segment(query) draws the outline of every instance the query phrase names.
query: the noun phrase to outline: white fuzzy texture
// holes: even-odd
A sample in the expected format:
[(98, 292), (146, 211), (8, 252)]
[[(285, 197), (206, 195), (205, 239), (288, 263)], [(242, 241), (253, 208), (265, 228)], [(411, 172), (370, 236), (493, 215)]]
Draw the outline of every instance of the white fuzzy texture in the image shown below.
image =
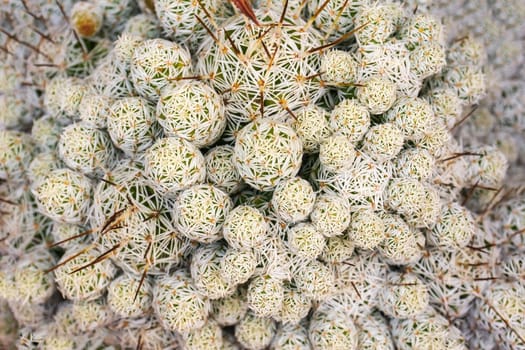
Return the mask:
[(189, 275), (185, 270), (179, 270), (170, 276), (163, 276), (157, 280), (153, 292), (153, 304), (155, 312), (160, 322), (164, 328), (182, 333), (198, 329), (205, 325), (210, 309), (210, 303), (208, 299), (197, 292)]
[(106, 127), (108, 118), (110, 113), (110, 107), (113, 101), (113, 98), (102, 94), (98, 94), (93, 92), (89, 92), (84, 95), (80, 103), (79, 108), (79, 114), (80, 120), (84, 122), (85, 124), (95, 128), (99, 128), (101, 129)]
[(236, 285), (227, 280), (222, 277), (221, 263), (226, 252), (226, 247), (217, 243), (200, 246), (193, 254), (190, 266), (191, 275), (194, 285), (201, 294), (212, 300), (226, 297), (233, 294), (235, 291)]
[(430, 104), (435, 116), (441, 118), (449, 129), (452, 128), (459, 118), (462, 112), (463, 102), (452, 88), (448, 88), (442, 87), (443, 88), (438, 88), (428, 91), (424, 97)]
[(394, 342), (390, 333), (390, 328), (385, 318), (378, 313), (372, 313), (371, 315), (360, 317), (355, 321), (359, 328), (359, 349), (364, 350), (394, 350)]
[[(334, 1), (329, 1), (314, 19), (314, 26), (323, 34), (323, 38), (329, 42), (340, 38), (340, 37), (353, 29), (355, 25), (355, 18), (357, 13), (369, 6), (371, 0), (355, 0), (351, 1), (339, 0), (332, 0)], [(321, 0), (306, 1), (307, 13), (311, 16), (319, 10), (324, 3), (325, 2)]]
[(421, 181), (429, 179), (435, 170), (435, 164), (436, 162), (433, 156), (425, 149), (416, 147), (417, 148), (409, 148), (402, 151), (398, 155), (394, 160), (395, 167), (394, 172), (397, 177), (407, 177), (414, 178)]
[(406, 47), (406, 43), (403, 41), (390, 40), (381, 44), (369, 43), (365, 45), (361, 44), (357, 52), (360, 65), (358, 82), (362, 83), (372, 77), (377, 76), (387, 79), (395, 83), (397, 89), (401, 94), (414, 97), (418, 95), (423, 81), (417, 75), (411, 62), (411, 51)]
[(196, 16), (205, 22), (207, 27), (214, 28), (224, 20), (225, 15), (230, 15), (227, 1), (223, 0), (216, 1), (214, 0), (205, 0), (200, 3), (192, 0), (155, 0), (154, 2), (156, 15), (164, 32), (175, 42), (179, 42), (189, 45), (194, 49), (207, 37), (207, 32), (197, 19)]
[(351, 83), (356, 80), (357, 76), (358, 63), (351, 53), (340, 50), (331, 50), (323, 55), (320, 68), (321, 72), (324, 72), (323, 77), (325, 83), (336, 86)]
[[(235, 16), (215, 33), (217, 41), (211, 38), (204, 41), (199, 51), (196, 70), (202, 76), (210, 79), (211, 85), (228, 99), (226, 110), (230, 124), (246, 123), (259, 117), (282, 120), (289, 116), (289, 112), (316, 101), (325, 92), (318, 80), (310, 77), (318, 75), (320, 63), (319, 55), (308, 52), (321, 45), (319, 36), (316, 30), (312, 28), (305, 29), (301, 20), (295, 21), (285, 16), (283, 25), (271, 26), (256, 26), (244, 16)], [(266, 24), (278, 22), (281, 15), (280, 11), (261, 9), (255, 11), (260, 22)], [(260, 107), (264, 100), (264, 108)]]
[(138, 317), (144, 315), (151, 308), (152, 298), (152, 286), (151, 281), (146, 278), (140, 286), (140, 290), (136, 291), (139, 287), (140, 279), (135, 276), (125, 274), (112, 281), (108, 288), (107, 302), (111, 310), (121, 317)]
[(435, 42), (429, 42), (415, 48), (410, 53), (410, 61), (412, 70), (414, 71), (419, 79), (424, 79), (441, 72), (446, 65), (446, 57), (445, 48), (442, 44)]
[(122, 162), (116, 166), (105, 179), (118, 185), (116, 186), (106, 182), (100, 181), (94, 192), (93, 204), (90, 219), (91, 227), (100, 229), (106, 225), (110, 225), (108, 231), (101, 236), (100, 243), (107, 249), (114, 249), (114, 261), (126, 272), (137, 275), (143, 274), (145, 269), (151, 274), (164, 273), (172, 267), (178, 264), (191, 244), (183, 236), (178, 234), (172, 223), (172, 218), (167, 208), (166, 198), (157, 194), (144, 178), (141, 170), (126, 162)]
[(28, 252), (27, 256), (18, 261), (14, 269), (12, 276), (13, 280), (11, 285), (12, 291), (8, 291), (8, 294), (12, 294), (8, 300), (20, 303), (33, 304), (38, 304), (46, 302), (55, 290), (55, 284), (51, 275), (44, 272), (54, 264), (55, 260), (46, 250), (33, 250)]
[(296, 177), (280, 182), (274, 191), (271, 202), (272, 208), (279, 217), (286, 222), (293, 223), (305, 220), (309, 215), (313, 209), (316, 196), (312, 187), (306, 180)]
[(380, 301), (379, 306), (381, 310), (391, 317), (400, 318), (402, 319), (415, 316), (421, 313), (428, 306), (429, 300), (428, 288), (423, 281), (414, 274), (390, 272), (387, 278), (385, 285), (379, 294)]
[(212, 311), (214, 318), (220, 325), (225, 326), (229, 326), (234, 325), (241, 321), (246, 313), (248, 309), (245, 293), (242, 292), (245, 290), (238, 288), (235, 293), (230, 296), (212, 301)]
[(178, 82), (174, 87), (171, 86), (164, 89), (157, 105), (157, 120), (164, 130), (166, 136), (178, 136), (190, 141), (198, 147), (203, 147), (211, 145), (220, 138), (225, 128), (226, 122), (224, 107), (221, 97), (210, 87), (204, 83), (197, 81)]
[(107, 126), (109, 134), (113, 143), (127, 155), (131, 157), (144, 151), (151, 146), (154, 140), (155, 134), (153, 127), (155, 119), (152, 107), (148, 103), (147, 101), (139, 97), (126, 97), (128, 98), (118, 99), (111, 105), (107, 121)]
[(178, 137), (171, 137), (158, 140), (152, 147), (148, 149), (145, 155), (145, 174), (156, 189), (161, 193), (166, 193), (173, 194), (183, 189), (204, 181), (206, 173), (204, 158), (201, 152), (194, 145), (187, 141)]
[(0, 130), (0, 179), (17, 182), (24, 178), (24, 174), (32, 158), (33, 148), (30, 139), (27, 135), (16, 131), (4, 130)]
[(418, 231), (412, 228), (400, 217), (394, 214), (383, 214), (382, 217), (385, 229), (385, 237), (379, 247), (379, 251), (389, 264), (396, 265), (403, 265), (417, 262), (421, 256), (425, 245), (425, 237)]
[(218, 323), (210, 319), (206, 323), (203, 327), (192, 331), (182, 336), (184, 343), (185, 349), (223, 349), (223, 343), (222, 330)]
[(257, 276), (250, 281), (247, 292), (247, 300), (250, 310), (256, 315), (260, 317), (270, 317), (274, 315), (278, 315), (282, 307), (284, 296), (284, 288), (283, 283), (281, 280), (267, 276)]
[(328, 298), (335, 290), (334, 286), (335, 284), (335, 277), (332, 270), (325, 264), (316, 260), (312, 260), (297, 267), (293, 278), (297, 286), (298, 290), (305, 294), (306, 296), (315, 300), (322, 300)]
[(451, 203), (448, 205), (443, 207), (436, 224), (429, 233), (429, 237), (432, 243), (439, 247), (448, 248), (461, 248), (467, 245), (472, 238), (476, 230), (476, 225), (473, 216), (468, 210), (457, 203)]
[(290, 350), (306, 350), (311, 349), (310, 342), (308, 338), (308, 332), (304, 325), (284, 324), (279, 329), (273, 341), (271, 346), (275, 349)]
[(358, 331), (350, 316), (346, 315), (342, 310), (327, 308), (319, 308), (312, 316), (309, 326), (309, 337), (313, 350), (320, 350), (329, 348), (335, 350), (357, 350), (358, 342)]
[(428, 14), (421, 13), (414, 16), (407, 21), (401, 28), (399, 36), (408, 42), (409, 47), (415, 47), (430, 42), (434, 42), (443, 45), (445, 44), (445, 39), (443, 25), (434, 17)]
[(375, 210), (379, 208), (383, 205), (385, 194), (384, 192), (392, 175), (392, 166), (390, 162), (378, 163), (373, 160), (363, 152), (356, 152), (356, 156), (354, 161), (348, 170), (335, 174), (328, 171), (321, 166), (316, 174), (316, 178), (319, 182), (320, 188), (327, 193), (334, 194), (352, 202), (353, 206), (358, 207), (367, 207)]
[(98, 298), (103, 294), (115, 275), (117, 271), (109, 259), (104, 260), (100, 262), (73, 273), (73, 271), (91, 263), (102, 253), (97, 249), (86, 246), (80, 246), (77, 248), (67, 252), (58, 263), (64, 262), (68, 259), (72, 259), (54, 271), (55, 281), (63, 297), (75, 301), (85, 301), (94, 300)]
[(349, 207), (347, 203), (343, 198), (333, 195), (324, 194), (317, 197), (313, 211), (311, 214), (311, 221), (317, 230), (326, 237), (330, 237), (340, 235), (348, 226), (350, 222)]
[(259, 190), (268, 191), (273, 189), (277, 186), (279, 182), (285, 178), (295, 176), (298, 172), (300, 168), (302, 160), (303, 150), (301, 141), (293, 129), (286, 124), (269, 120), (259, 120), (249, 124), (240, 131), (235, 142), (234, 153), (234, 162), (237, 170), (243, 180), (251, 186)]
[(89, 208), (91, 204), (91, 183), (88, 178), (69, 169), (58, 169), (53, 171), (43, 178), (33, 187), (32, 191), (35, 196), (39, 210), (44, 214), (56, 221), (74, 224), (79, 224), (84, 222)]
[(234, 205), (228, 195), (221, 190), (211, 185), (204, 184), (191, 187), (181, 192), (176, 201), (174, 207), (174, 215), (175, 226), (183, 235), (189, 239), (198, 241), (204, 243), (210, 243), (222, 238), (222, 227), (225, 219)]
[(333, 264), (341, 263), (349, 259), (352, 255), (354, 251), (354, 245), (348, 237), (344, 236), (336, 236), (325, 239), (326, 244), (320, 256), (320, 260)]
[(450, 349), (447, 345), (447, 339), (449, 339), (449, 332), (450, 326), (448, 320), (433, 310), (412, 318), (402, 319), (395, 319), (392, 323), (392, 334), (398, 349), (405, 350), (410, 350), (415, 348), (428, 349)]
[(349, 240), (351, 240), (356, 247), (364, 249), (374, 249), (382, 242), (385, 237), (385, 226), (383, 221), (380, 216), (369, 209), (355, 210), (351, 215), (351, 222), (346, 232)]
[(229, 194), (230, 194), (236, 191), (241, 187), (242, 181), (241, 177), (237, 172), (233, 161), (234, 151), (234, 147), (227, 145), (220, 145), (222, 146), (217, 146), (211, 149), (205, 154), (206, 176), (206, 180)]
[(187, 77), (192, 75), (191, 57), (188, 51), (184, 48), (173, 42), (158, 38), (145, 41), (134, 50), (131, 62), (130, 78), (136, 90), (141, 96), (153, 101), (157, 101), (161, 93), (161, 89), (171, 83), (181, 78)]
[(331, 133), (329, 122), (329, 115), (327, 111), (315, 105), (311, 105), (304, 107), (295, 112), (295, 118), (293, 121), (292, 126), (301, 140), (303, 145), (303, 149), (305, 153), (314, 153), (319, 150), (319, 146)]
[(485, 95), (487, 91), (487, 78), (480, 68), (469, 66), (460, 66), (456, 67), (448, 67), (444, 70), (443, 79), (447, 86), (455, 90), (456, 94), (464, 101), (468, 104), (473, 104), (479, 102)]
[(235, 336), (238, 342), (243, 346), (250, 349), (261, 350), (267, 347), (270, 343), (276, 332), (276, 324), (271, 318), (259, 317), (250, 312), (245, 315), (245, 316), (235, 328)]
[(382, 162), (389, 161), (395, 157), (402, 149), (404, 142), (404, 134), (394, 123), (384, 123), (371, 127), (365, 136), (362, 146), (362, 150), (378, 162)]
[(243, 284), (249, 280), (255, 272), (257, 265), (257, 257), (251, 250), (244, 250), (244, 251), (228, 248), (225, 253), (220, 262), (220, 276), (227, 282), (234, 285)]
[(317, 231), (313, 225), (308, 223), (301, 223), (287, 230), (288, 245), (291, 251), (298, 256), (309, 260), (313, 260), (319, 255), (320, 255), (324, 248), (326, 243), (323, 235)]
[(390, 208), (403, 216), (407, 223), (419, 228), (428, 228), (433, 226), (437, 220), (441, 209), (441, 204), (438, 192), (431, 186), (410, 178), (397, 178), (392, 181), (387, 190), (387, 203)]
[(397, 23), (403, 15), (402, 7), (391, 4), (386, 5), (373, 5), (363, 8), (356, 17), (355, 22), (356, 27), (363, 26), (360, 30), (356, 32), (356, 38), (359, 44), (375, 43), (380, 44), (385, 42), (395, 31)]
[(357, 97), (360, 103), (364, 105), (368, 109), (371, 114), (381, 114), (389, 110), (395, 102), (397, 94), (397, 88), (395, 84), (386, 78), (378, 76), (374, 76), (363, 82), (363, 86), (358, 87), (357, 92)]
[(350, 141), (355, 144), (360, 141), (370, 126), (370, 114), (365, 105), (354, 99), (345, 99), (335, 106), (330, 115), (330, 127), (335, 134), (341, 134), (347, 136)]
[(284, 283), (284, 295), (281, 312), (277, 318), (284, 324), (296, 325), (309, 314), (308, 313), (312, 305), (312, 300), (303, 293), (298, 290), (294, 285), (289, 283)]
[(60, 157), (68, 167), (72, 169), (88, 175), (97, 171), (104, 170), (110, 167), (116, 155), (110, 139), (106, 132), (94, 128), (84, 123), (74, 123), (64, 128), (60, 136), (58, 147), (58, 153)]
[(429, 103), (421, 98), (404, 97), (398, 100), (392, 108), (386, 115), (386, 120), (395, 124), (403, 131), (404, 135), (407, 140), (419, 140), (424, 136), (425, 132), (429, 131), (430, 124), (435, 117)]
[(225, 238), (229, 245), (237, 249), (244, 250), (254, 248), (261, 244), (264, 240), (269, 229), (268, 224), (265, 220), (264, 216), (255, 208), (245, 205), (239, 205), (230, 212), (225, 221), (223, 231), (224, 238)]
[(343, 135), (334, 135), (329, 137), (321, 144), (319, 154), (319, 159), (324, 169), (333, 173), (341, 173), (351, 168), (354, 160), (356, 157), (356, 151), (353, 144), (347, 136)]

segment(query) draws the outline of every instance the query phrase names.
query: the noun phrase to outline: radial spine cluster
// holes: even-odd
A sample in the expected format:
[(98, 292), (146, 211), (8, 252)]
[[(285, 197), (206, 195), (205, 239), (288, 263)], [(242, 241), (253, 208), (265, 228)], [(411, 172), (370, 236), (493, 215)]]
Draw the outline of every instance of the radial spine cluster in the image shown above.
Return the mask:
[(525, 4), (519, 0), (403, 0), (82, 0), (0, 0), (0, 349), (109, 350), (237, 349), (242, 350), (445, 350), (525, 350), (525, 28)]

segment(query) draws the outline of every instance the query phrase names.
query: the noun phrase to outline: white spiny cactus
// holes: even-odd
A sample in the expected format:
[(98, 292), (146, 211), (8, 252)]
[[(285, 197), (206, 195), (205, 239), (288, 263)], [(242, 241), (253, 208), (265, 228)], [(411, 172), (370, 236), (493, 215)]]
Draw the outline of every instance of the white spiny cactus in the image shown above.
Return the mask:
[(366, 107), (371, 114), (381, 114), (387, 111), (392, 107), (396, 100), (396, 85), (386, 78), (383, 78), (379, 76), (374, 76), (363, 82), (363, 86), (359, 86), (357, 89), (357, 97), (360, 103)]
[(277, 216), (286, 222), (293, 223), (306, 220), (313, 209), (316, 196), (312, 187), (307, 181), (299, 177), (296, 177), (280, 182), (274, 190), (271, 202), (272, 207)]
[(304, 153), (314, 153), (319, 150), (319, 145), (323, 142), (326, 137), (330, 136), (331, 132), (329, 121), (329, 115), (326, 110), (315, 105), (311, 105), (304, 107), (295, 112), (295, 117), (292, 123), (292, 126), (300, 139), (301, 139)]
[(144, 99), (137, 97), (129, 97), (117, 100), (111, 105), (107, 119), (107, 128), (112, 141), (116, 146), (129, 156), (133, 156), (144, 151), (153, 144), (155, 137), (154, 123), (155, 119), (152, 106)]
[(309, 338), (313, 349), (318, 350), (329, 347), (335, 350), (356, 350), (358, 345), (358, 332), (352, 319), (341, 310), (328, 307), (320, 307), (312, 316), (309, 327)]
[(278, 315), (282, 307), (284, 296), (284, 288), (283, 283), (281, 280), (266, 275), (262, 276), (256, 276), (250, 281), (247, 292), (247, 300), (249, 309), (256, 315), (260, 317), (270, 317), (274, 315)]
[(40, 211), (54, 220), (61, 222), (75, 224), (80, 224), (84, 222), (91, 202), (91, 183), (88, 178), (69, 169), (58, 169), (51, 172), (40, 180), (33, 188), (32, 191), (35, 196)]
[(239, 287), (235, 293), (227, 297), (214, 300), (211, 302), (212, 310), (215, 319), (220, 325), (225, 326), (229, 326), (234, 325), (238, 323), (243, 319), (245, 315), (248, 310), (248, 305), (246, 299), (245, 291)]
[(227, 282), (235, 285), (242, 284), (248, 281), (255, 272), (257, 265), (257, 256), (252, 251), (248, 250), (243, 251), (229, 248), (221, 259), (220, 266), (220, 273), (222, 278)]
[(402, 131), (393, 123), (386, 123), (377, 125), (370, 128), (364, 138), (362, 146), (362, 150), (378, 162), (383, 162), (388, 161), (396, 157), (396, 156), (402, 149), (404, 142), (404, 136)]
[(328, 195), (324, 194), (317, 197), (311, 216), (312, 223), (318, 231), (326, 237), (330, 237), (340, 235), (347, 228), (350, 223), (350, 216), (348, 215), (349, 209), (347, 202), (343, 199), (334, 195)]
[(215, 243), (200, 247), (193, 254), (190, 266), (191, 275), (193, 282), (199, 293), (212, 300), (226, 297), (235, 293), (236, 284), (223, 278), (222, 273), (221, 264), (226, 253), (226, 247), (218, 243)]
[(91, 264), (99, 255), (100, 251), (94, 248), (92, 249), (88, 246), (80, 246), (67, 252), (58, 263), (58, 268), (54, 271), (55, 281), (62, 295), (68, 299), (76, 301), (87, 301), (96, 299), (102, 295), (116, 274), (116, 269), (112, 263), (107, 259), (95, 264)]
[(196, 185), (181, 192), (175, 202), (173, 215), (175, 219), (175, 226), (183, 235), (189, 239), (198, 241), (204, 243), (210, 243), (219, 239), (222, 237), (222, 227), (225, 220), (233, 206), (232, 202), (228, 195), (221, 190), (211, 185)]
[(334, 290), (334, 285), (335, 277), (333, 273), (327, 265), (316, 260), (313, 260), (302, 264), (296, 268), (293, 278), (298, 289), (300, 291), (306, 296), (315, 300), (322, 300), (328, 297)]
[(362, 209), (364, 210), (357, 210), (352, 213), (350, 224), (346, 232), (348, 238), (356, 247), (364, 249), (375, 249), (385, 238), (385, 225), (381, 217), (371, 210)]
[(173, 87), (166, 87), (162, 92), (157, 107), (157, 120), (162, 127), (166, 136), (178, 136), (187, 140), (195, 144), (199, 148), (209, 146), (217, 141), (221, 136), (224, 130), (226, 123), (224, 107), (221, 97), (210, 87), (203, 82), (195, 81), (179, 82)]
[(110, 168), (116, 156), (113, 146), (109, 137), (105, 132), (91, 127), (83, 123), (74, 123), (64, 128), (60, 136), (58, 147), (58, 153), (60, 157), (68, 167), (84, 174), (90, 174)]
[(238, 342), (243, 346), (250, 349), (261, 350), (267, 347), (271, 342), (276, 332), (276, 323), (270, 318), (265, 318), (256, 316), (252, 312), (248, 312), (240, 322), (235, 326), (235, 336)]
[(412, 148), (406, 149), (400, 152), (394, 161), (395, 165), (395, 175), (398, 177), (413, 178), (421, 181), (429, 179), (433, 174), (435, 170), (435, 159), (426, 149), (415, 147), (417, 148)]
[(305, 350), (311, 348), (310, 342), (308, 338), (308, 331), (304, 325), (281, 325), (278, 330), (275, 337), (270, 347), (272, 349), (293, 350), (291, 349), (301, 350)]
[(130, 79), (133, 83), (135, 90), (143, 97), (156, 102), (160, 96), (160, 89), (179, 79), (191, 76), (193, 71), (189, 52), (184, 48), (173, 42), (163, 39), (158, 38), (144, 41), (141, 45), (135, 48), (131, 62)]
[(237, 172), (233, 161), (234, 153), (234, 147), (227, 145), (223, 145), (221, 146), (217, 146), (209, 150), (205, 155), (206, 177), (207, 181), (211, 183), (226, 192), (230, 194), (240, 189), (242, 181), (240, 176)]
[(206, 174), (205, 162), (202, 153), (191, 143), (179, 137), (171, 137), (158, 140), (153, 146), (149, 148), (145, 154), (145, 173), (149, 180), (158, 192), (166, 194), (174, 194), (179, 191), (196, 184), (203, 182)]
[(327, 137), (324, 142), (320, 145), (319, 156), (319, 160), (325, 170), (335, 173), (340, 173), (351, 168), (353, 162), (356, 156), (356, 151), (352, 142), (346, 135), (332, 135), (334, 136)]
[(158, 279), (153, 291), (153, 306), (156, 314), (160, 322), (165, 328), (182, 333), (198, 329), (205, 325), (210, 309), (210, 303), (207, 298), (199, 294), (193, 283), (189, 274), (183, 270), (179, 270), (170, 276), (163, 276)]
[(385, 229), (385, 237), (379, 247), (379, 251), (389, 264), (400, 265), (415, 263), (420, 259), (425, 243), (425, 238), (422, 233), (412, 228), (400, 217), (394, 214), (383, 214), (382, 217)]
[(408, 350), (525, 349), (524, 287), (525, 211), (522, 177), (525, 121), (523, 40), (525, 9), (520, 0), (486, 1), (407, 0), (402, 4), (388, 0), (218, 0), (62, 0), (0, 1), (0, 348), (39, 349), (275, 349)]
[(184, 344), (184, 348), (189, 350), (194, 349), (222, 349), (223, 343), (222, 330), (218, 323), (210, 319), (206, 323), (204, 326), (196, 330), (191, 331), (188, 333), (182, 336)]
[(121, 317), (138, 317), (147, 313), (151, 307), (152, 299), (152, 286), (150, 281), (146, 279), (141, 284), (140, 279), (134, 276), (124, 274), (111, 282), (108, 288), (107, 302), (110, 309), (116, 314)]
[(351, 53), (340, 50), (330, 50), (322, 58), (320, 71), (323, 72), (323, 78), (325, 83), (336, 86), (342, 86), (354, 82), (357, 78), (358, 63)]
[(280, 313), (277, 317), (275, 315), (274, 318), (278, 319), (284, 324), (289, 324), (296, 325), (307, 316), (311, 308), (312, 304), (312, 299), (297, 289), (295, 285), (291, 283), (284, 283), (284, 296)]
[(351, 142), (355, 144), (362, 138), (370, 126), (370, 114), (365, 105), (363, 105), (355, 99), (348, 99), (342, 101), (333, 108), (330, 117), (330, 126), (335, 134), (342, 134), (348, 137)]
[(22, 181), (32, 158), (33, 152), (33, 147), (29, 137), (25, 134), (14, 131), (0, 130), (0, 179), (17, 182)]
[[(290, 112), (300, 107), (316, 101), (324, 91), (316, 79), (312, 79), (318, 72), (320, 61), (319, 56), (313, 50), (320, 46), (319, 33), (301, 20), (294, 21), (284, 16), (281, 25), (271, 26), (266, 30), (247, 21), (247, 17), (235, 16), (220, 29), (216, 31), (216, 38), (211, 37), (204, 41), (198, 53), (197, 73), (209, 79), (216, 91), (226, 94), (228, 101), (226, 111), (230, 122), (234, 124), (245, 123), (255, 119), (263, 113), (263, 117), (283, 120)], [(272, 9), (256, 10), (260, 22), (266, 24), (275, 23), (280, 20), (281, 13)], [(275, 50), (275, 55), (268, 61), (268, 54)]]
[(288, 246), (293, 253), (302, 258), (313, 260), (322, 253), (326, 243), (325, 237), (310, 223), (299, 223), (298, 225), (294, 226), (287, 230), (287, 234)]
[(390, 272), (387, 276), (384, 286), (379, 294), (379, 306), (381, 310), (391, 317), (402, 319), (415, 316), (423, 312), (428, 305), (429, 301), (429, 296), (427, 286), (417, 276), (413, 274)]
[(476, 230), (476, 225), (473, 216), (468, 210), (457, 203), (451, 203), (443, 208), (436, 224), (429, 233), (429, 238), (432, 243), (441, 247), (462, 248), (470, 242)]
[(270, 190), (276, 187), (280, 181), (285, 178), (297, 175), (301, 165), (303, 151), (301, 141), (293, 129), (286, 124), (269, 120), (259, 120), (249, 124), (240, 131), (235, 141), (234, 154), (233, 158), (236, 169), (243, 180), (251, 186), (259, 190)]
[(264, 216), (256, 209), (252, 207), (244, 205), (239, 205), (230, 212), (225, 221), (223, 231), (224, 237), (230, 246), (242, 250), (254, 248), (263, 243), (269, 229), (268, 224), (265, 220)]

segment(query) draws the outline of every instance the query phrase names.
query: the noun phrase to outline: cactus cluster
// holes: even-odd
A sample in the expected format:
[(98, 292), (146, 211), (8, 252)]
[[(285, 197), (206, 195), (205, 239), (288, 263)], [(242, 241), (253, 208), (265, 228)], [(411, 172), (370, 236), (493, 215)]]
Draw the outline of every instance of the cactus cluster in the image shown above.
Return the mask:
[(6, 0), (0, 4), (0, 348), (73, 350), (124, 349), (310, 349), (314, 350), (401, 349), (525, 349), (525, 188), (524, 184), (525, 77), (524, 5), (519, 0), (495, 1), (293, 0), (84, 0)]

